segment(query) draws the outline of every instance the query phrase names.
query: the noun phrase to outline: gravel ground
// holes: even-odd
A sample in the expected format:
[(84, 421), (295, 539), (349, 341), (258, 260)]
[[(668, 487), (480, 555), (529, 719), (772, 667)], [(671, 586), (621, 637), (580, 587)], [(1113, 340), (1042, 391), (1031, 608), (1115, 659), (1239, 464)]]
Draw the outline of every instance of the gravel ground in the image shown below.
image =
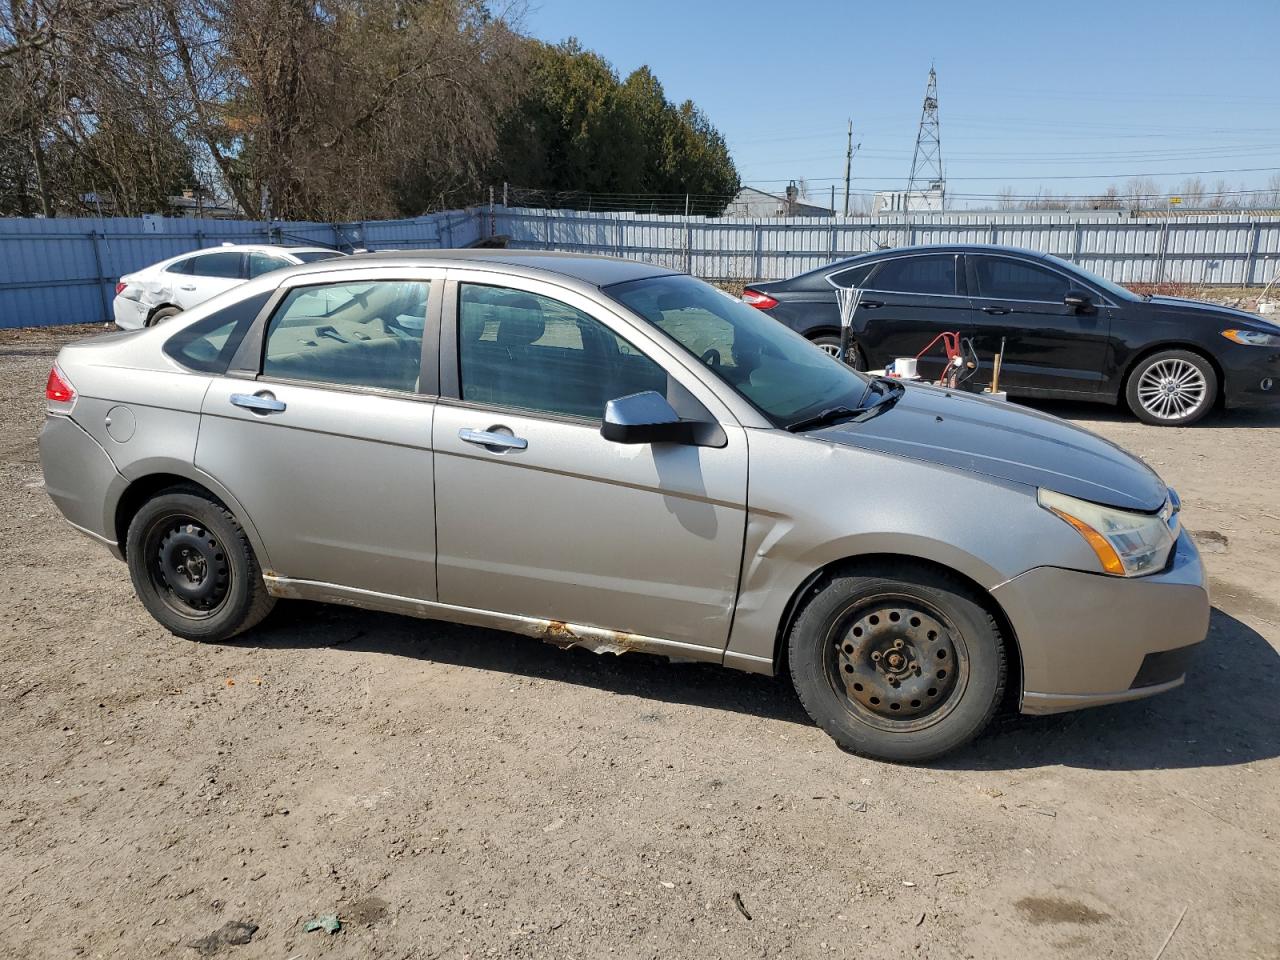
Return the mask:
[[(1280, 413), (1229, 414), (1182, 431), (1148, 428), (1104, 407), (1046, 407), (1121, 443), (1152, 463), (1183, 494), (1186, 522), (1205, 546), (1216, 606), (1210, 634), (1184, 688), (1152, 701), (1051, 718), (1007, 718), (966, 752), (926, 769), (889, 766), (844, 755), (808, 720), (784, 682), (641, 656), (599, 657), (493, 632), (331, 607), (282, 603), (262, 627), (232, 644), (194, 645), (165, 634), (134, 599), (124, 567), (64, 525), (43, 490), (34, 437), (43, 414), (41, 388), (64, 330), (0, 333), (0, 639), (4, 652), (0, 683), (0, 956), (225, 958), (706, 957), (1154, 958), (1163, 959), (1280, 957), (1280, 657)], [(338, 915), (340, 932), (303, 931), (309, 919)]]

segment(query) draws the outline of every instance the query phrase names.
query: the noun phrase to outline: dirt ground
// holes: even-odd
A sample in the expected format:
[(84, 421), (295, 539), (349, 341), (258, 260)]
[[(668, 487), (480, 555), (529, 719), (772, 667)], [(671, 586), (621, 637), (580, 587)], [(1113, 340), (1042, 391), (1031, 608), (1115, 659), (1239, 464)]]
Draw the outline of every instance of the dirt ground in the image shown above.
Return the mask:
[[(896, 767), (844, 755), (806, 718), (785, 682), (639, 656), (593, 656), (503, 634), (333, 607), (283, 602), (261, 628), (231, 644), (195, 645), (165, 634), (134, 599), (124, 566), (64, 525), (43, 491), (36, 447), (44, 379), (65, 330), (0, 335), (0, 730), (0, 957), (331, 958), (597, 957), (1124, 958), (1280, 958), (1280, 412), (1224, 414), (1185, 430), (1149, 428), (1105, 407), (1046, 406), (1140, 453), (1183, 494), (1186, 522), (1205, 546), (1216, 611), (1186, 687), (1156, 700), (1052, 718), (1007, 718), (967, 751), (929, 768)], [(340, 932), (304, 932), (305, 922), (330, 914), (342, 919)]]

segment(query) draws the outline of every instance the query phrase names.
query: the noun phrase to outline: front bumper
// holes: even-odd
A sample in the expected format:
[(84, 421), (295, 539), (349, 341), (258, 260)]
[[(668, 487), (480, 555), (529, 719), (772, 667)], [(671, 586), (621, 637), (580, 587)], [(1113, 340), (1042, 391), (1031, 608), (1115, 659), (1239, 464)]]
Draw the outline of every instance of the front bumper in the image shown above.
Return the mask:
[(1229, 353), (1225, 352), (1220, 358), (1224, 374), (1223, 397), (1226, 408), (1251, 407), (1280, 404), (1280, 350), (1255, 346), (1233, 345)]
[(1051, 567), (1037, 567), (996, 587), (992, 593), (1008, 617), (1016, 635), (1022, 658), (1023, 686), (1021, 712), (1043, 714), (1142, 698), (1180, 686), (1192, 648), (1207, 635), (1210, 606), (1203, 568), (1195, 546), (1184, 529), (1166, 571), (1141, 578), (1122, 578)]

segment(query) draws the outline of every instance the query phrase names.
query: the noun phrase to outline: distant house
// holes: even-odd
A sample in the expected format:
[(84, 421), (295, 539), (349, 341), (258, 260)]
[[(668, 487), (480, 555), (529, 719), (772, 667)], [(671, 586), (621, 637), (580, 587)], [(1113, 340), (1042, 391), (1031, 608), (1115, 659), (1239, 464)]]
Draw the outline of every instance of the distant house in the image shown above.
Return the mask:
[(773, 194), (751, 187), (742, 187), (725, 209), (723, 216), (743, 218), (772, 217), (832, 217), (835, 211), (827, 207), (815, 205), (802, 200), (793, 182), (782, 195)]
[(917, 212), (940, 213), (945, 210), (945, 186), (936, 183), (928, 189), (921, 191), (879, 191), (874, 194), (872, 210), (873, 215), (880, 216), (905, 212)]

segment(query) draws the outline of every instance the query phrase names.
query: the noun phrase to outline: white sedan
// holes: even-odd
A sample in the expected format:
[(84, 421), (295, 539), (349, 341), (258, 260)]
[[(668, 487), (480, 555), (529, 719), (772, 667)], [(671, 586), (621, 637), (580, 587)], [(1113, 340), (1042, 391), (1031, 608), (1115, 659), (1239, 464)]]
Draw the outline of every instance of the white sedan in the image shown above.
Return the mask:
[(275, 270), (299, 264), (344, 256), (340, 251), (319, 247), (296, 247), (224, 244), (218, 247), (185, 253), (121, 277), (117, 283), (113, 307), (115, 324), (122, 329), (134, 329), (156, 324), (250, 279)]

